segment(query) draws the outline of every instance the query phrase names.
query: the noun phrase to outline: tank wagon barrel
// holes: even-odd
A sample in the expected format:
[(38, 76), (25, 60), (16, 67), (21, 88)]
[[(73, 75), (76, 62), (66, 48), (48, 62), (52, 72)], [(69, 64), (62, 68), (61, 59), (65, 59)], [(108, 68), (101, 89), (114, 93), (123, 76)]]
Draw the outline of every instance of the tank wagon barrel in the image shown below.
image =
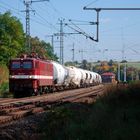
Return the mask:
[(53, 83), (55, 86), (55, 88), (60, 89), (63, 87), (63, 89), (66, 85), (65, 86), (65, 81), (68, 75), (68, 70), (63, 66), (56, 62), (53, 61), (49, 63), (52, 63), (53, 67)]

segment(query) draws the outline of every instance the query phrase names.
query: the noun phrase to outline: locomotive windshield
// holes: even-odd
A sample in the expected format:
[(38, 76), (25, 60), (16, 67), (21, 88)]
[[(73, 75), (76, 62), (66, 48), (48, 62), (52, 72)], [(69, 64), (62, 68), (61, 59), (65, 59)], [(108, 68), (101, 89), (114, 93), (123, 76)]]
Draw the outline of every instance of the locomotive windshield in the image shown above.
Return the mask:
[(19, 68), (24, 69), (30, 69), (34, 66), (32, 66), (32, 62), (30, 61), (22, 61), (24, 62), (20, 61), (13, 61), (11, 64), (11, 68), (14, 69), (21, 69)]
[(12, 62), (11, 67), (11, 68), (16, 69), (20, 68), (20, 62)]
[(28, 61), (27, 62), (23, 62), (23, 68), (27, 69), (31, 69), (32, 67), (32, 62)]

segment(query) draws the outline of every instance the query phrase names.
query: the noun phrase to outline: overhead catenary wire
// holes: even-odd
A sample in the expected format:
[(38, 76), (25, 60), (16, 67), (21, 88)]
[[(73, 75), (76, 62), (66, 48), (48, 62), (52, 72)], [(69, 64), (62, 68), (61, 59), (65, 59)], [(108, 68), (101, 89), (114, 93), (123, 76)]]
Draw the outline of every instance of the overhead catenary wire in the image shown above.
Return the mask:
[(94, 3), (95, 3), (100, 0), (95, 0), (91, 2), (86, 5), (85, 7), (87, 7), (93, 4)]
[(20, 11), (18, 9), (12, 6), (7, 3), (1, 1), (0, 3), (10, 8), (11, 9), (15, 10), (16, 11)]
[[(62, 18), (63, 17), (64, 19), (64, 16), (66, 20), (67, 19), (61, 12), (57, 10), (51, 2), (50, 2), (47, 4), (52, 6), (51, 7), (60, 17), (60, 14)], [(67, 36), (63, 35), (65, 36), (63, 37), (70, 38), (75, 41), (79, 44), (80, 44), (80, 47), (82, 45), (81, 42), (76, 39), (72, 36)], [(45, 2), (44, 5), (47, 5)], [(65, 34), (65, 33), (64, 32), (64, 34)]]
[[(9, 5), (9, 4), (3, 3), (2, 1), (1, 4), (5, 5), (5, 6), (3, 6), (1, 5), (1, 7), (2, 7), (7, 10), (7, 8), (6, 7), (10, 8), (10, 11), (12, 11), (14, 13), (23, 17), (24, 14), (21, 13), (19, 13), (19, 9), (17, 9)], [(45, 23), (40, 22), (40, 20), (39, 21), (35, 19), (31, 18), (32, 21), (44, 26), (46, 27), (46, 24)], [(46, 21), (44, 21), (48, 23), (48, 25), (51, 25), (52, 24)], [(24, 2), (22, 0), (19, 1)], [(6, 7), (5, 6), (6, 6)]]
[[(20, 13), (18, 9), (12, 7), (10, 7), (10, 5), (7, 4), (1, 3), (0, 4), (2, 4), (2, 5), (0, 5), (0, 7), (1, 7), (7, 11), (10, 11), (11, 12), (21, 16), (21, 17), (23, 17), (23, 14)], [(3, 5), (4, 5), (4, 6)], [(5, 7), (6, 6), (6, 7)], [(8, 7), (8, 8), (7, 7)], [(10, 8), (10, 9), (9, 9)]]
[[(35, 18), (31, 17), (30, 19), (34, 22), (44, 27), (46, 27), (46, 23), (57, 31), (59, 31), (59, 29), (57, 29), (54, 25), (50, 23), (43, 17), (37, 12), (35, 10), (36, 15), (41, 19), (42, 19), (43, 22), (40, 22), (40, 20), (38, 20)], [(19, 9), (17, 9), (9, 5), (10, 4), (2, 3), (6, 6), (6, 7), (4, 7), (5, 6), (0, 6), (4, 8), (4, 9), (8, 9), (6, 8), (7, 6), (8, 8), (9, 7), (12, 12), (21, 16), (22, 18), (24, 14), (20, 13), (19, 14)], [(71, 36), (66, 36), (72, 38), (74, 40), (76, 39)], [(20, 0), (20, 2), (24, 2), (21, 0)], [(77, 42), (78, 44), (81, 42)], [(31, 7), (30, 8), (33, 10)]]
[[(81, 44), (79, 46), (83, 45), (81, 43), (81, 42), (71, 36), (65, 36), (64, 34), (64, 37), (68, 38), (66, 37), (70, 38), (75, 41), (79, 44)], [(37, 15), (38, 16), (39, 16), (42, 21), (46, 21), (44, 17), (43, 17), (37, 12), (36, 11)], [(35, 8), (34, 7), (34, 9), (35, 9)], [(58, 30), (57, 29), (57, 31), (58, 31)]]
[(30, 44), (31, 46), (30, 39), (30, 12), (35, 10), (30, 10), (30, 5), (35, 2), (41, 2), (50, 1), (48, 0), (34, 0), (36, 1), (32, 0), (26, 1), (24, 0), (23, 2), (26, 8), (23, 12), (26, 12), (26, 45), (29, 49), (30, 52)]
[(41, 21), (43, 21), (49, 25), (51, 27), (57, 31), (59, 31), (59, 29), (55, 27), (52, 23), (49, 22), (36, 11), (35, 10), (35, 14), (43, 20)]
[(66, 26), (79, 33), (83, 35), (87, 38), (91, 39), (93, 41), (95, 39), (83, 31), (79, 28), (80, 29), (76, 29), (68, 24), (65, 24)]
[(84, 30), (83, 30), (78, 26), (74, 23), (73, 24), (72, 20), (69, 20), (69, 22), (81, 31), (81, 32), (86, 34)]
[[(59, 17), (60, 19), (60, 17), (66, 19), (67, 19), (69, 18), (65, 16), (64, 13), (60, 12), (54, 5), (51, 1), (50, 1), (48, 5), (49, 5), (50, 5), (50, 9), (51, 7), (52, 9)], [(46, 3), (43, 4), (47, 5)]]
[[(59, 10), (55, 8), (53, 4), (51, 2), (51, 1), (48, 3), (42, 3), (47, 6), (50, 5), (51, 9), (57, 14), (62, 17), (64, 17), (64, 14), (59, 11)], [(76, 39), (72, 36), (67, 36), (63, 35), (65, 36), (63, 37), (70, 38), (75, 42), (75, 41), (80, 45), (78, 46), (82, 46), (81, 42)], [(65, 19), (67, 19), (66, 16)], [(84, 23), (83, 25), (85, 25)]]
[[(33, 18), (30, 18), (32, 21), (46, 28), (46, 23), (40, 22), (40, 20), (37, 20)], [(23, 17), (23, 14), (22, 13), (18, 13), (18, 9), (13, 10), (15, 9), (9, 11), (13, 11), (12, 12)], [(7, 8), (1, 5), (0, 6), (0, 7), (6, 10), (7, 10)]]
[[(13, 7), (8, 4), (2, 2), (1, 4), (6, 5), (4, 6), (1, 5), (1, 7), (4, 7), (2, 8), (7, 10), (7, 8), (11, 9), (9, 10), (16, 14), (21, 16), (22, 18), (24, 14), (23, 14), (18, 11), (20, 10)], [(53, 28), (55, 28), (55, 29), (57, 28), (52, 25), (50, 24), (52, 23), (50, 23), (46, 20), (43, 19), (44, 23), (43, 22), (39, 22), (41, 21), (33, 18), (30, 18), (32, 21), (36, 23), (45, 27), (46, 27), (46, 23)], [(24, 2), (22, 0), (19, 1)], [(39, 15), (37, 12), (38, 16), (39, 16)], [(6, 7), (5, 8), (5, 6), (6, 6)]]

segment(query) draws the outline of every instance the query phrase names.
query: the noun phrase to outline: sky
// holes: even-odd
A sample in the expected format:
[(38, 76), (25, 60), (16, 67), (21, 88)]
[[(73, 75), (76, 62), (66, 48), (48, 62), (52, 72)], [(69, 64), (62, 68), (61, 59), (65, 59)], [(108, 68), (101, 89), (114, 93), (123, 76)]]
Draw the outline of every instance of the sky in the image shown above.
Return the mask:
[[(128, 61), (140, 61), (140, 11), (101, 11), (99, 15), (99, 42), (93, 41), (81, 34), (76, 34), (78, 33), (69, 27), (80, 30), (88, 35), (96, 38), (96, 25), (90, 25), (90, 22), (96, 22), (96, 12), (88, 10), (83, 10), (84, 5), (88, 8), (140, 8), (140, 0), (107, 0), (61, 0), (48, 0), (50, 1), (38, 2), (33, 2), (30, 6), (30, 10), (35, 10), (35, 12), (30, 12), (30, 32), (32, 37), (38, 36), (40, 39), (51, 43), (51, 39), (50, 35), (56, 34), (60, 32), (60, 19), (64, 19), (64, 23), (66, 23), (70, 26), (64, 26), (63, 29), (65, 34), (64, 39), (64, 62), (68, 61), (72, 61), (72, 53), (73, 45), (75, 50), (74, 54), (74, 59), (81, 62), (84, 58), (88, 61), (109, 60), (111, 59), (116, 61), (120, 61), (125, 58)], [(22, 0), (1, 0), (0, 5), (0, 12), (3, 13), (9, 10), (11, 11), (12, 15), (16, 16), (20, 20), (23, 25), (25, 32), (25, 13), (21, 11), (25, 10), (25, 6)], [(60, 38), (54, 35), (54, 51), (59, 57), (60, 53)], [(75, 33), (71, 35), (66, 33)]]

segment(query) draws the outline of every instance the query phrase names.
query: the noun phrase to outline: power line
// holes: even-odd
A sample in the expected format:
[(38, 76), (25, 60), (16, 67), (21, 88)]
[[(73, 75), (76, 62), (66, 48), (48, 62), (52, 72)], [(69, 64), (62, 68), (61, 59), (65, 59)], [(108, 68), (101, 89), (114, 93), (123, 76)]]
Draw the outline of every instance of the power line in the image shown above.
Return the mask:
[(50, 23), (43, 17), (39, 14), (40, 13), (35, 12), (42, 20), (46, 22), (49, 26), (53, 28), (57, 31), (59, 31), (59, 29), (57, 29), (54, 25)]
[(97, 23), (96, 30), (97, 32), (96, 33), (97, 39), (93, 40), (97, 42), (98, 42), (99, 34), (99, 12), (103, 10), (110, 10), (108, 11), (113, 10), (125, 10), (123, 11), (132, 10), (136, 10), (134, 11), (139, 10), (140, 10), (140, 8), (87, 8), (86, 6), (82, 8), (85, 10), (95, 10), (97, 14)]
[(83, 31), (79, 28), (80, 29), (76, 29), (69, 25), (70, 24), (65, 24), (66, 26), (79, 33), (80, 34), (84, 35), (85, 37), (91, 39), (93, 42), (94, 40), (95, 39)]
[(30, 18), (32, 21), (37, 23), (45, 27), (46, 29), (46, 23), (39, 22), (41, 21), (39, 19), (39, 21), (33, 18)]
[(26, 7), (26, 8), (27, 9), (22, 12), (26, 12), (26, 46), (28, 46), (30, 50), (30, 11), (33, 11), (34, 13), (34, 10), (30, 10), (30, 5), (35, 2), (39, 2), (50, 1), (48, 0), (41, 0), (31, 1), (33, 0), (29, 1), (26, 1), (24, 0), (24, 3)]
[(64, 19), (59, 19), (60, 23), (59, 22), (60, 28), (60, 32), (53, 35), (61, 37), (60, 38), (60, 56), (59, 60), (62, 65), (64, 64), (64, 35), (69, 35), (78, 34), (82, 34), (79, 32), (74, 32), (72, 33), (68, 32), (70, 33), (65, 33), (63, 30), (64, 25), (66, 25), (66, 23), (64, 23)]
[[(51, 7), (58, 16), (62, 18), (67, 19), (69, 19), (65, 16), (64, 15), (64, 14), (59, 11), (53, 4), (51, 1), (49, 3)], [(45, 3), (44, 3), (45, 5), (47, 4)], [(60, 16), (60, 15), (61, 15), (62, 16)]]
[(16, 11), (20, 11), (19, 10), (6, 3), (2, 2), (0, 2), (1, 3), (12, 9)]
[(84, 7), (87, 7), (93, 4), (94, 3), (95, 3), (100, 0), (95, 0), (91, 2)]
[[(11, 7), (11, 6), (5, 3), (1, 3), (1, 4), (5, 5), (5, 6), (3, 6), (1, 5), (1, 7), (3, 7), (4, 9), (9, 10), (12, 12), (18, 15), (23, 16), (23, 15), (19, 14), (19, 10), (13, 7)], [(10, 9), (7, 9), (6, 7), (10, 8)], [(5, 6), (7, 6), (5, 7)], [(11, 10), (12, 9), (12, 10)]]
[(107, 10), (105, 11), (112, 10), (124, 10), (122, 11), (129, 10), (140, 10), (140, 8), (89, 8), (85, 7), (82, 9), (87, 10), (93, 10), (98, 11)]
[[(17, 14), (23, 17), (23, 14), (18, 13), (19, 10), (13, 7), (12, 7), (9, 5), (5, 3), (2, 3), (4, 5), (10, 8), (10, 11), (12, 11), (13, 13)], [(30, 18), (32, 21), (37, 23), (43, 26), (46, 27), (46, 24), (43, 24), (42, 22), (37, 21), (36, 19)], [(2, 8), (4, 9), (8, 9), (5, 7), (1, 5)], [(24, 2), (22, 0), (19, 1)], [(11, 9), (12, 9), (12, 10)]]

